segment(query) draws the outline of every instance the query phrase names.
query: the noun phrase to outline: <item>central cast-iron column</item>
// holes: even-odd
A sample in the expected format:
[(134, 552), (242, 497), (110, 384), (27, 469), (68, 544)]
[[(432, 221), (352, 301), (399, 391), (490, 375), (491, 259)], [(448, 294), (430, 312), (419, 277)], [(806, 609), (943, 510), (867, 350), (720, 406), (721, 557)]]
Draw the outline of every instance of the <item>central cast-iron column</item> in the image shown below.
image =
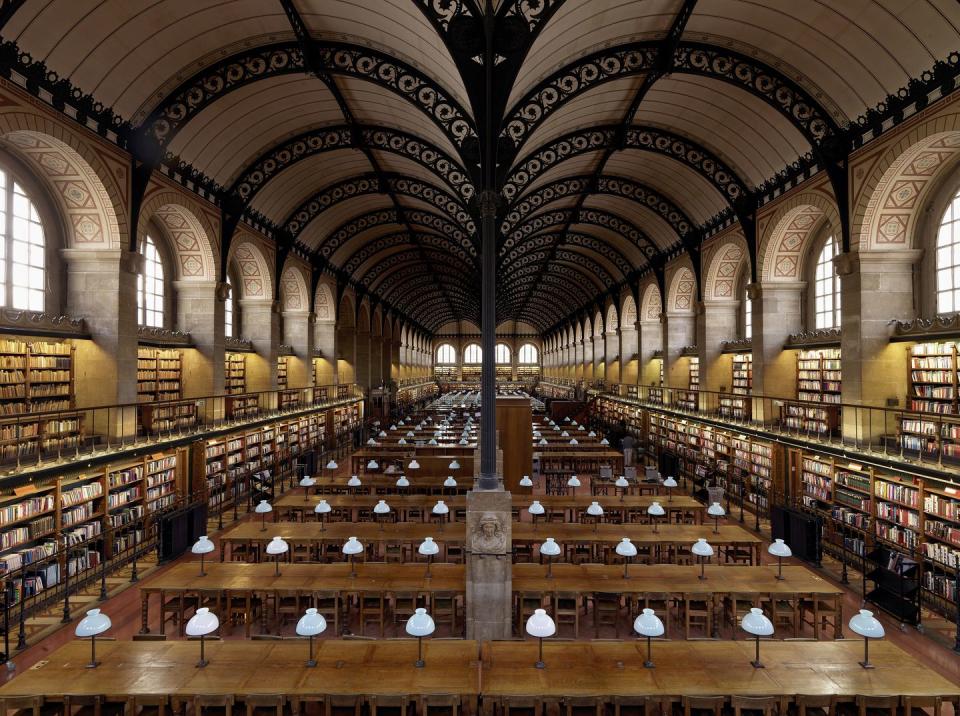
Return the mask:
[(480, 196), (482, 257), (481, 337), (482, 359), (481, 386), (480, 472), (477, 487), (481, 490), (500, 490), (500, 482), (497, 474), (496, 455), (496, 394), (495, 379), (496, 301), (496, 228), (497, 196), (494, 190), (484, 190)]

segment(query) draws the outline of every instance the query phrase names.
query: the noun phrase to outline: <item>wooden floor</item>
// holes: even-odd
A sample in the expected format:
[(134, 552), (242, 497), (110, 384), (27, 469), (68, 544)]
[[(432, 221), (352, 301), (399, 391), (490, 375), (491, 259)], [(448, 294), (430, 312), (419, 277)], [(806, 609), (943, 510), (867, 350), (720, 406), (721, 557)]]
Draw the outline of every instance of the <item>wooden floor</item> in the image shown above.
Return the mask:
[[(943, 637), (933, 638), (910, 627), (901, 630), (896, 622), (884, 614), (877, 612), (886, 629), (887, 639), (906, 650), (930, 668), (950, 679), (960, 682), (960, 655), (946, 646)], [(140, 591), (134, 586), (97, 605), (110, 615), (113, 625), (110, 635), (118, 640), (128, 640), (140, 629)], [(83, 615), (80, 600), (73, 611), (74, 623), (64, 627), (14, 656), (3, 676), (4, 682), (44, 659), (46, 655), (72, 639), (75, 624)], [(845, 592), (844, 614), (853, 614), (862, 604), (859, 589), (859, 575), (851, 574), (851, 584), (843, 588)], [(140, 583), (148, 584), (175, 564), (195, 560), (189, 553), (172, 563), (154, 568)], [(762, 555), (764, 564), (773, 562), (764, 549), (769, 536), (769, 526), (764, 524), (761, 528), (765, 543)], [(236, 629), (223, 635), (227, 639), (244, 639), (244, 629)], [(820, 574), (841, 587), (828, 565)], [(349, 461), (343, 460), (341, 471), (345, 476)], [(88, 608), (93, 604), (88, 596), (82, 604)], [(855, 637), (845, 628), (844, 636)], [(241, 515), (241, 521), (255, 517)], [(601, 632), (600, 637), (613, 636), (612, 629), (609, 636)], [(216, 542), (216, 535), (211, 533), (211, 538)]]

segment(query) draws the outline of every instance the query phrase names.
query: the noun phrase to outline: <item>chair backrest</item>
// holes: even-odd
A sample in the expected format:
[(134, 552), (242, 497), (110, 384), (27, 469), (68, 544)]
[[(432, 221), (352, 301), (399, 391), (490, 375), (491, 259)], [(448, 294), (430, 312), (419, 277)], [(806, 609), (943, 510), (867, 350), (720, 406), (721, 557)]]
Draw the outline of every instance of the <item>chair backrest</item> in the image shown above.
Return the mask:
[(325, 716), (332, 716), (334, 709), (353, 709), (355, 716), (359, 716), (362, 702), (360, 696), (355, 694), (328, 694), (324, 700)]
[(135, 716), (142, 708), (156, 708), (158, 716), (164, 716), (169, 705), (169, 694), (141, 694), (130, 697), (125, 706), (125, 713), (129, 716)]
[(856, 701), (860, 716), (865, 716), (869, 709), (884, 709), (888, 710), (891, 716), (895, 716), (898, 707), (900, 703), (900, 697), (893, 695), (858, 695)]
[(193, 699), (195, 716), (202, 716), (206, 708), (223, 708), (225, 712), (226, 716), (231, 716), (235, 699), (233, 694), (196, 694)]
[(742, 711), (758, 711), (764, 714), (764, 716), (769, 716), (780, 708), (780, 697), (773, 696), (759, 697), (730, 696), (730, 705), (734, 710), (735, 716), (739, 716)]
[(726, 697), (722, 696), (684, 696), (682, 702), (685, 716), (690, 716), (691, 712), (695, 710), (708, 710), (713, 711), (716, 716), (720, 716), (720, 713), (726, 701)]
[(64, 705), (63, 712), (65, 716), (72, 714), (75, 707), (92, 707), (94, 716), (100, 716), (103, 701), (103, 697), (99, 695), (89, 695), (87, 694), (73, 695), (68, 694), (64, 696)]
[(278, 635), (268, 634), (255, 634), (250, 637), (252, 641), (278, 641), (282, 639), (282, 637)]
[(836, 700), (834, 696), (830, 695), (814, 695), (798, 694), (793, 698), (797, 706), (798, 716), (806, 716), (806, 709), (824, 709), (829, 716), (833, 716), (835, 712)]
[(286, 700), (285, 696), (280, 694), (249, 694), (242, 697), (246, 707), (246, 713), (250, 716), (256, 709), (267, 708), (275, 709), (277, 716), (282, 716), (284, 707)]
[(166, 634), (152, 633), (147, 633), (145, 634), (134, 634), (132, 637), (132, 641), (158, 642), (162, 641), (166, 641)]
[(39, 716), (40, 710), (44, 700), (42, 696), (24, 696), (20, 697), (6, 697), (0, 700), (0, 716), (6, 716), (13, 711), (20, 712), (20, 716), (24, 716), (26, 711), (30, 711), (33, 716)]

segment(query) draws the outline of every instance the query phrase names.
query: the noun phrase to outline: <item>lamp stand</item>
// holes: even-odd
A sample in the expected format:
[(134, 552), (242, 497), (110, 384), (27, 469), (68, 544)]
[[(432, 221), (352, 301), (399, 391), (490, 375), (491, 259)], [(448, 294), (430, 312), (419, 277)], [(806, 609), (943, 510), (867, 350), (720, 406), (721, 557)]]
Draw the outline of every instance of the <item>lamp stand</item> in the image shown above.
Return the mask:
[(351, 572), (350, 576), (351, 578), (355, 578), (356, 576), (355, 565), (354, 557), (351, 553), (350, 558)]
[(658, 526), (658, 522), (655, 516), (651, 516), (651, 518), (653, 526), (653, 533), (658, 535), (659, 531)]
[(91, 638), (91, 661), (86, 666), (86, 668), (96, 668), (99, 663), (96, 659), (95, 640), (95, 634)]
[(650, 669), (655, 668), (654, 662), (652, 660), (652, 656), (651, 637), (646, 637), (647, 643), (647, 658), (643, 665), (646, 668)]
[(548, 554), (547, 559), (547, 569), (546, 578), (552, 578), (552, 558)]
[(718, 524), (719, 520), (719, 517), (714, 517), (715, 523), (714, 535), (715, 534), (719, 534)]
[(279, 563), (280, 557), (279, 553), (275, 559), (275, 576), (280, 576)]
[(200, 572), (199, 576), (204, 577), (202, 576), (206, 576), (206, 572), (204, 570), (204, 553), (201, 553), (200, 558)]
[(700, 574), (698, 578), (701, 580), (706, 580), (705, 571), (705, 558), (699, 557), (700, 561), (701, 569)]
[(304, 502), (308, 502), (308, 497), (309, 487), (305, 485), (304, 490)]
[(261, 532), (265, 532), (266, 531), (265, 522), (266, 513), (264, 512), (265, 513), (261, 513)]
[(545, 669), (545, 664), (543, 660), (543, 637), (538, 638), (539, 644), (539, 656), (538, 660), (535, 664), (535, 668), (540, 669)]
[(628, 569), (629, 561), (629, 557), (624, 556), (624, 565), (623, 578), (625, 579), (629, 579)]
[(432, 555), (427, 555), (427, 566), (426, 570), (425, 579), (431, 579), (431, 565)]
[(750, 664), (755, 668), (765, 668), (763, 664), (760, 661), (760, 636), (758, 635), (756, 636), (755, 659)]
[(205, 657), (205, 646), (204, 635), (200, 634), (200, 659), (197, 664), (197, 668), (201, 668), (205, 667), (208, 663)]
[(784, 578), (782, 572), (782, 557), (778, 556), (778, 574), (776, 575), (776, 579), (779, 580), (784, 580)]
[(422, 649), (422, 637), (418, 637), (418, 658), (414, 665), (417, 668), (423, 668), (425, 665), (425, 661), (423, 660)]
[(537, 530), (537, 515), (532, 513), (533, 529), (534, 532), (538, 531)]
[(308, 660), (306, 663), (306, 667), (316, 667), (317, 663), (313, 656), (313, 635), (308, 636), (309, 650), (308, 655)]
[(321, 533), (325, 531), (324, 515), (323, 513), (319, 513), (320, 529)]
[(869, 661), (869, 638), (864, 636), (864, 660), (858, 663), (865, 669), (871, 669), (876, 668)]
[(668, 502), (672, 502), (672, 488), (667, 488), (668, 492)]

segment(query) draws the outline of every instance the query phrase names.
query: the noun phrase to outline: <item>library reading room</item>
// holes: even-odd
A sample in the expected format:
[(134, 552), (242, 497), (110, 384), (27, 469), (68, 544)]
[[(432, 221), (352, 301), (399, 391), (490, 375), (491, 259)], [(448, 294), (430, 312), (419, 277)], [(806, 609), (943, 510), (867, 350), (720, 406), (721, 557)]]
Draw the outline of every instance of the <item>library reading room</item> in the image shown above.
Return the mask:
[(0, 716), (960, 716), (960, 2), (956, 0), (0, 0)]

